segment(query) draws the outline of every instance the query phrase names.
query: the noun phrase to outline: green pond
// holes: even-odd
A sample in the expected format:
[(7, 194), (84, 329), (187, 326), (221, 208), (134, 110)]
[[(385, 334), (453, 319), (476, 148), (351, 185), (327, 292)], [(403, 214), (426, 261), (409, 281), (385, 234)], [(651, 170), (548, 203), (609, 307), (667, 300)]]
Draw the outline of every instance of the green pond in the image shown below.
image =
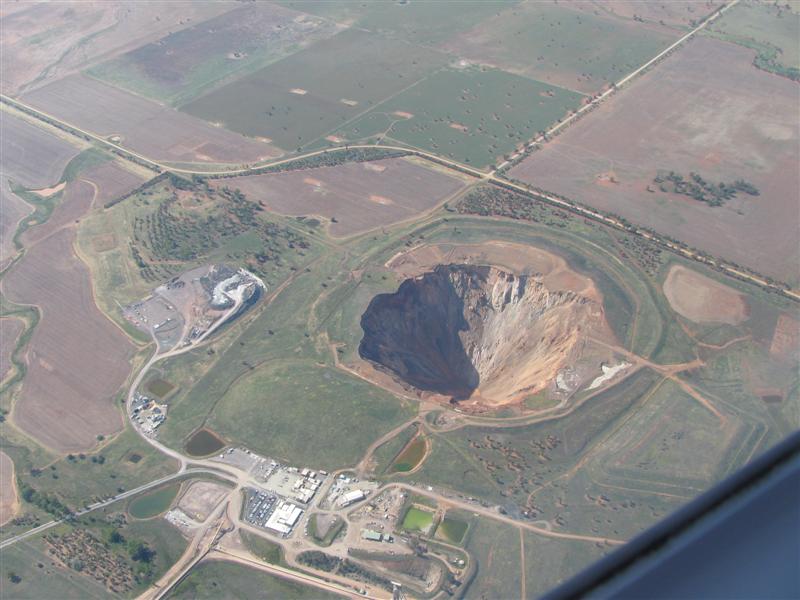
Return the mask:
[(403, 528), (410, 531), (419, 531), (425, 533), (427, 533), (433, 522), (434, 515), (430, 512), (413, 507), (411, 507), (406, 514), (402, 524)]

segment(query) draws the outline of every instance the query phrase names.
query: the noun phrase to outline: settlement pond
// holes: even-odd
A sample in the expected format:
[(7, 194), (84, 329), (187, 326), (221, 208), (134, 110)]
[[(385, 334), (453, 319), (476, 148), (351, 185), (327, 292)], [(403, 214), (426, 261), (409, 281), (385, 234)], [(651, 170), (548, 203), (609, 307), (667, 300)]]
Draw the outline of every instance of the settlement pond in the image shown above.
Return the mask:
[(197, 431), (191, 435), (184, 446), (186, 453), (193, 457), (204, 457), (216, 453), (227, 445), (225, 442), (211, 430), (203, 428)]

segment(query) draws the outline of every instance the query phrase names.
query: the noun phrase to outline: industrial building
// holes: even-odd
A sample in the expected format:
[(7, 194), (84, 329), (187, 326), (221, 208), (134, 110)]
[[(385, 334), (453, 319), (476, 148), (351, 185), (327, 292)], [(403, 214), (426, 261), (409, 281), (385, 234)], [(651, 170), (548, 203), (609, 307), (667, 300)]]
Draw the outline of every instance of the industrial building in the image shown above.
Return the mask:
[(303, 510), (299, 507), (289, 502), (284, 501), (278, 506), (265, 523), (265, 527), (273, 530), (283, 535), (288, 535), (303, 514)]

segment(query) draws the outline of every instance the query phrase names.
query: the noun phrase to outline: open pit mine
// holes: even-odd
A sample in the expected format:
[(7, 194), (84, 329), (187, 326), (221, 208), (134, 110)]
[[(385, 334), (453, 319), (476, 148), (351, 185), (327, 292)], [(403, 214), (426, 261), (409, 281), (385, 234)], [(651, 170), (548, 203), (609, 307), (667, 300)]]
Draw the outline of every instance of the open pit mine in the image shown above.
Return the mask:
[(602, 308), (598, 302), (571, 291), (550, 291), (539, 276), (516, 275), (494, 266), (454, 264), (437, 266), (431, 271), (404, 281), (395, 293), (377, 295), (360, 319), (364, 334), (359, 347), (360, 357), (404, 387), (422, 396), (488, 407), (512, 404), (549, 386), (561, 369), (578, 359), (587, 336), (594, 328), (606, 326)]

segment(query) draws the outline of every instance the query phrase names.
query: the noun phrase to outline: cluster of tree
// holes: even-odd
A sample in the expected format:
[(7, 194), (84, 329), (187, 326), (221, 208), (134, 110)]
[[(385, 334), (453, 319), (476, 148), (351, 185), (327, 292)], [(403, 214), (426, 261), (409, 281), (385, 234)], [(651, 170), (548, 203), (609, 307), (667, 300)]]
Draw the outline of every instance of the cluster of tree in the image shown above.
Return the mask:
[(370, 571), (359, 564), (348, 559), (342, 559), (338, 557), (327, 554), (321, 551), (313, 550), (300, 553), (297, 558), (300, 563), (319, 570), (340, 575), (346, 577), (375, 585), (391, 591), (393, 586), (390, 580)]
[(721, 182), (716, 185), (706, 180), (693, 171), (687, 179), (671, 170), (667, 175), (659, 174), (653, 180), (662, 192), (671, 192), (688, 196), (705, 203), (712, 207), (721, 206), (728, 200), (735, 198), (738, 192), (742, 192), (752, 196), (760, 195), (758, 189), (750, 183), (740, 179), (731, 184)]
[[(257, 217), (264, 209), (261, 204), (249, 201), (240, 190), (227, 187), (213, 188), (200, 178), (189, 180), (175, 177), (158, 193), (172, 194), (165, 200), (160, 202), (155, 210), (135, 216), (133, 224), (133, 239), (130, 243), (131, 253), (144, 278), (149, 281), (161, 279), (170, 273), (162, 273), (158, 263), (163, 261), (165, 266), (176, 260), (190, 262), (203, 257), (224, 245), (226, 241), (246, 232), (255, 232), (264, 244), (258, 253), (248, 257), (259, 273), (266, 274), (259, 266), (270, 262), (281, 267), (280, 257), (287, 249), (299, 253), (310, 247), (308, 240), (296, 230)], [(210, 199), (211, 210), (200, 212), (182, 210), (177, 190), (196, 192)], [(244, 258), (243, 254), (234, 254), (228, 256), (234, 260)], [(140, 203), (147, 204), (147, 199), (140, 197)]]
[(23, 500), (58, 518), (63, 518), (71, 515), (73, 512), (54, 495), (41, 492), (22, 480), (18, 478), (18, 487)]
[[(310, 157), (300, 158), (279, 164), (266, 166), (248, 171), (248, 175), (264, 174), (334, 166), (352, 162), (366, 162), (409, 155), (413, 151), (390, 150), (379, 148), (345, 148), (332, 149)], [(228, 178), (240, 176), (241, 172), (228, 174), (210, 175), (209, 178)]]
[(461, 199), (455, 207), (458, 212), (464, 214), (474, 214), (482, 216), (499, 216), (542, 223), (551, 226), (565, 228), (572, 215), (567, 211), (555, 208), (544, 202), (539, 202), (523, 194), (495, 185), (489, 186), (480, 186), (472, 190)]

